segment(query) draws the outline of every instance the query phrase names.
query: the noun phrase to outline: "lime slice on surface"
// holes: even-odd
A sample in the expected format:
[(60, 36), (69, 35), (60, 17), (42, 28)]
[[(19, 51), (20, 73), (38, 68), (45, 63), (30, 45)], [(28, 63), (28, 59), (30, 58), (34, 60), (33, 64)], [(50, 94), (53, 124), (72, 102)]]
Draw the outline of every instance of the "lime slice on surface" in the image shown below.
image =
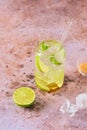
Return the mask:
[(38, 87), (39, 88), (44, 91), (50, 91), (49, 87), (47, 87), (47, 84), (43, 81), (39, 79), (36, 78), (35, 81)]
[(31, 88), (25, 87), (19, 87), (21, 88), (17, 88), (13, 94), (13, 99), (16, 104), (20, 106), (27, 107), (29, 106), (34, 102), (35, 98), (35, 93)]
[(43, 63), (40, 59), (40, 56), (37, 55), (36, 58), (36, 64), (39, 70), (45, 73), (49, 71), (49, 67)]

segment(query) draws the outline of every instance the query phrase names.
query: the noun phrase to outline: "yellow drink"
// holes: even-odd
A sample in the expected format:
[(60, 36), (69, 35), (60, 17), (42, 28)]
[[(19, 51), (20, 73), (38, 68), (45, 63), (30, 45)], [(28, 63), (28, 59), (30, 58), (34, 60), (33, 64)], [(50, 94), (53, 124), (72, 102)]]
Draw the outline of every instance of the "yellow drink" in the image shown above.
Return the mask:
[(43, 90), (46, 91), (51, 91), (61, 87), (63, 85), (64, 79), (64, 68), (65, 56), (65, 52), (64, 48), (59, 42), (52, 40), (47, 40), (49, 41), (44, 41), (39, 44), (36, 50), (35, 59), (35, 81), (37, 85), (37, 87), (38, 87)]

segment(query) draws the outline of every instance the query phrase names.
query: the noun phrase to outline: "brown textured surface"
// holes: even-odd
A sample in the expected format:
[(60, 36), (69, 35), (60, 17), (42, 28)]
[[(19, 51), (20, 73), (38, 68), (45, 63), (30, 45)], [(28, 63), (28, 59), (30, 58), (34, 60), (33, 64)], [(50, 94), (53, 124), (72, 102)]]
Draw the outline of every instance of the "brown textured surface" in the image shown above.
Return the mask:
[[(77, 112), (75, 116), (71, 117), (62, 115), (59, 111), (63, 99), (62, 96), (69, 98), (70, 100), (74, 100), (75, 96), (83, 92), (87, 92), (87, 77), (84, 77), (79, 74), (76, 67), (76, 62), (78, 58), (82, 56), (86, 56), (87, 52), (87, 0), (47, 0), (41, 1), (43, 0), (0, 0), (0, 130), (87, 130), (87, 109)], [(65, 70), (66, 75), (65, 80), (63, 87), (59, 90), (53, 93), (45, 93), (37, 89), (34, 82), (34, 50), (38, 41), (45, 39), (60, 39), (64, 29), (67, 23), (73, 17), (73, 22), (72, 27), (68, 36), (63, 44), (66, 50), (67, 56)], [(12, 97), (13, 91), (21, 85), (28, 86), (32, 87), (35, 91), (37, 96), (34, 105), (30, 108), (24, 109), (26, 108), (21, 108), (17, 106), (13, 103)]]

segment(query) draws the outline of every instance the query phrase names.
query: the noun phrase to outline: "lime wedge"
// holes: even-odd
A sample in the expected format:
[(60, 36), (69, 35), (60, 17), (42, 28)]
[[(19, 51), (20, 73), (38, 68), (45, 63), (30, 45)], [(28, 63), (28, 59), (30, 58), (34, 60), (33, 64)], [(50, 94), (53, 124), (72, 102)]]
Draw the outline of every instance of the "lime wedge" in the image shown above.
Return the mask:
[(38, 87), (39, 88), (44, 91), (50, 91), (49, 87), (47, 87), (45, 82), (41, 80), (36, 78), (35, 81)]
[(31, 88), (25, 87), (19, 87), (21, 88), (17, 88), (13, 94), (13, 99), (16, 104), (20, 106), (27, 107), (29, 106), (34, 102), (35, 98), (35, 93)]
[(40, 59), (40, 56), (37, 55), (36, 58), (36, 64), (40, 71), (41, 71), (45, 73), (49, 71), (49, 67), (43, 63)]

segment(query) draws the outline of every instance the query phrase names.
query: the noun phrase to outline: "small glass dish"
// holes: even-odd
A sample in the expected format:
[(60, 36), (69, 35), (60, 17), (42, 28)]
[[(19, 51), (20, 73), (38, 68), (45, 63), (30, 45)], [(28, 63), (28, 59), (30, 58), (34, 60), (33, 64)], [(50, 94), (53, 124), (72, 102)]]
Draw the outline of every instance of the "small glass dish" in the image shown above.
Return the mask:
[(83, 76), (87, 76), (87, 57), (81, 57), (83, 58), (79, 58), (79, 60), (77, 62), (77, 66), (79, 73), (83, 75)]

